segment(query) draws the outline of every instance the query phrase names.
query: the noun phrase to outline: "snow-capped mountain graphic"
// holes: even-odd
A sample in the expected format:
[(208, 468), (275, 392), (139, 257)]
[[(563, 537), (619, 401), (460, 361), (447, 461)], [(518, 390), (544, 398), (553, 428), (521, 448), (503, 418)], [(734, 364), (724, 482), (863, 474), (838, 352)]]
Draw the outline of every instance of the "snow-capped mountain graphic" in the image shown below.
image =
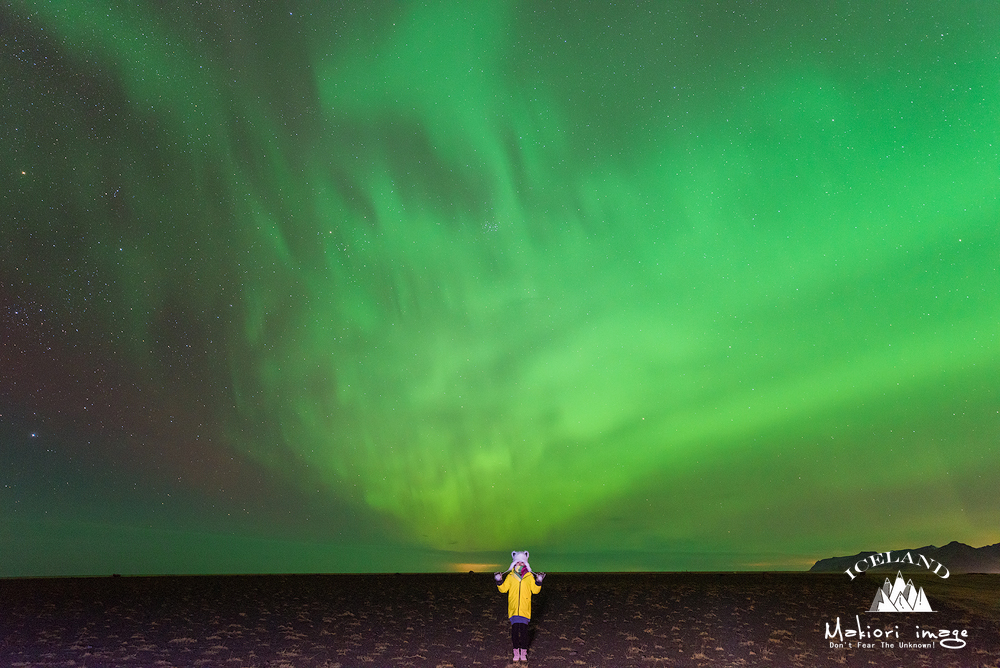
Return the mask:
[(918, 589), (913, 585), (912, 579), (904, 582), (901, 572), (897, 572), (896, 580), (892, 584), (887, 577), (883, 586), (878, 589), (869, 612), (933, 612), (931, 607), (922, 587)]

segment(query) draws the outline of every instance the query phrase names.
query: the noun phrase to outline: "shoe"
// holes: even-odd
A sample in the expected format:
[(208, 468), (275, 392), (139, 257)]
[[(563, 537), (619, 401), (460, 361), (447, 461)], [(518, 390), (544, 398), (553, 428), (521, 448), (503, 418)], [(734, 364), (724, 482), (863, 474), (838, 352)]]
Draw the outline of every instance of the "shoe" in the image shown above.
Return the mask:
[(527, 660), (527, 649), (521, 649), (520, 652), (520, 658), (523, 662)]
[(515, 648), (513, 651), (513, 661), (518, 662), (516, 661), (520, 661), (520, 650)]

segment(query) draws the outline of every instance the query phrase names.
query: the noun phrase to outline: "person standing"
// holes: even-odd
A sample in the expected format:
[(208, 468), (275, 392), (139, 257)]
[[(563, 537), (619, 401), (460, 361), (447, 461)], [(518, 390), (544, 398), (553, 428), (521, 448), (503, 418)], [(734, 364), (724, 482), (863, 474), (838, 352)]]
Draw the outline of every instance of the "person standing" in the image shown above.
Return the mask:
[(529, 638), (528, 625), (531, 615), (531, 596), (540, 592), (545, 573), (533, 573), (528, 562), (529, 551), (518, 552), (514, 551), (512, 555), (512, 562), (506, 578), (499, 572), (493, 574), (500, 593), (508, 593), (508, 616), (511, 623), (511, 634), (514, 661), (526, 661)]

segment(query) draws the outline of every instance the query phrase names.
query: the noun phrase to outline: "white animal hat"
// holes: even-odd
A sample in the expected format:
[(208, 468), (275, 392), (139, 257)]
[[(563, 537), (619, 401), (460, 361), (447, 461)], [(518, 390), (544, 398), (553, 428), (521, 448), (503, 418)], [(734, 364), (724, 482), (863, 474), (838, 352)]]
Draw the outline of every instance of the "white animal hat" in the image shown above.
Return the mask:
[(529, 553), (526, 549), (526, 551), (512, 551), (512, 561), (508, 571), (512, 570), (517, 562), (524, 562), (528, 568), (529, 572), (531, 569), (529, 562), (528, 564)]

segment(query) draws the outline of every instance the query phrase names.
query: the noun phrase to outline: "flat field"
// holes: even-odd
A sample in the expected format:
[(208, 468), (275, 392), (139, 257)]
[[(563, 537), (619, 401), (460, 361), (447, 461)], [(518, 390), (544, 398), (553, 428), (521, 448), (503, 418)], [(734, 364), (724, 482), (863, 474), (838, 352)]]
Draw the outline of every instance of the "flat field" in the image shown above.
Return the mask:
[[(507, 666), (512, 664), (505, 596), (498, 593), (490, 573), (420, 574), (128, 577), (0, 580), (0, 667), (112, 667), (301, 668), (375, 666)], [(1000, 575), (952, 575), (946, 581), (924, 571), (903, 576), (924, 589), (934, 613), (867, 613), (884, 574), (849, 579), (845, 574), (773, 573), (550, 573), (534, 601), (528, 664), (543, 666), (649, 667), (654, 666), (867, 666), (1000, 667)]]

